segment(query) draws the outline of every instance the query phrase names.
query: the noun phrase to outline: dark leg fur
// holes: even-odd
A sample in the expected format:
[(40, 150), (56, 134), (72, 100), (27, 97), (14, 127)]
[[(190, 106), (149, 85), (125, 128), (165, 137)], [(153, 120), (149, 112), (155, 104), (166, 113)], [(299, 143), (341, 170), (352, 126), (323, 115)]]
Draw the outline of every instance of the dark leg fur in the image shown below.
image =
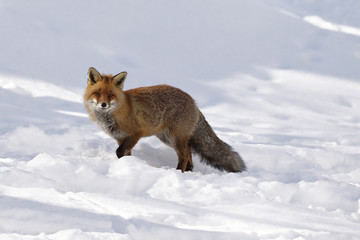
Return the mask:
[(189, 145), (188, 140), (182, 139), (178, 139), (174, 142), (176, 142), (174, 148), (177, 153), (178, 157), (178, 164), (177, 169), (181, 169), (182, 172), (189, 171), (191, 171), (193, 167), (191, 152), (191, 149)]
[[(185, 171), (192, 171), (193, 167), (190, 163), (191, 162), (187, 162), (187, 167), (186, 165)], [(181, 163), (179, 162), (176, 169), (179, 170), (183, 169), (182, 168), (183, 163)]]
[(116, 154), (119, 159), (125, 155), (131, 155), (131, 149), (135, 146), (139, 139), (139, 137), (126, 137), (122, 142), (118, 148), (117, 147)]
[(117, 148), (116, 153), (117, 157), (120, 158), (124, 156), (125, 154), (125, 150), (123, 146), (124, 145), (121, 145)]

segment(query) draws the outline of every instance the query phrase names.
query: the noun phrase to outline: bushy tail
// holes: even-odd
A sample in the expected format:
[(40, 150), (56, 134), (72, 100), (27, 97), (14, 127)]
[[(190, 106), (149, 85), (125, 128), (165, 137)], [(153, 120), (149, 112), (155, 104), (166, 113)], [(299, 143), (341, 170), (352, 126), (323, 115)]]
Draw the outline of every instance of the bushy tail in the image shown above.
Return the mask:
[(216, 136), (214, 132), (211, 127), (205, 119), (205, 118), (200, 111), (200, 118), (195, 131), (193, 135), (190, 140), (190, 146), (193, 151), (201, 156), (201, 161), (216, 168), (220, 170), (225, 170), (229, 172), (238, 172), (245, 171), (246, 167), (244, 162), (237, 152), (233, 151), (231, 147)]

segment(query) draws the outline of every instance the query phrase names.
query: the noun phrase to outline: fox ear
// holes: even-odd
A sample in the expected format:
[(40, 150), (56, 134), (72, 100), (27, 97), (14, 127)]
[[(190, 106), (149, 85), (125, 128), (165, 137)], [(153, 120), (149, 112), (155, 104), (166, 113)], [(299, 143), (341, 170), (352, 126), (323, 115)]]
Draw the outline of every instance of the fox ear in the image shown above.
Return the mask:
[(124, 82), (126, 78), (127, 74), (127, 72), (122, 72), (114, 76), (112, 81), (114, 85), (118, 87), (123, 88)]
[(100, 74), (95, 68), (91, 67), (90, 67), (88, 71), (88, 84), (92, 85), (96, 83), (101, 79), (101, 75)]

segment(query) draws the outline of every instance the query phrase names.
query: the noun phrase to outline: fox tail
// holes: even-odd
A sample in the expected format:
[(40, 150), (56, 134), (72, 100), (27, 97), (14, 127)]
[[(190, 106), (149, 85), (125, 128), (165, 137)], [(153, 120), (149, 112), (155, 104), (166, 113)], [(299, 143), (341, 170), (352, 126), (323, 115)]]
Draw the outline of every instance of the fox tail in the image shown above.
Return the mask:
[(200, 113), (200, 117), (198, 122), (197, 127), (189, 142), (192, 150), (201, 156), (201, 162), (214, 167), (222, 171), (224, 170), (230, 172), (241, 172), (246, 170), (246, 166), (244, 162), (240, 156), (237, 152), (233, 151), (231, 147), (220, 139), (217, 136), (210, 126), (201, 112)]

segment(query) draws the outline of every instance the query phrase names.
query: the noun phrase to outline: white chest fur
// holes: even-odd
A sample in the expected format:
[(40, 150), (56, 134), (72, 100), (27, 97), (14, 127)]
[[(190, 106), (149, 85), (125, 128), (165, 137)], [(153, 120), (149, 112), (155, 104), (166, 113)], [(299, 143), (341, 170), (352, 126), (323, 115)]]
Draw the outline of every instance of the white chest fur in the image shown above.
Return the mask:
[(115, 120), (113, 116), (113, 113), (109, 112), (99, 111), (95, 111), (95, 118), (97, 123), (107, 134), (116, 139), (122, 140), (123, 139), (128, 135), (123, 131), (120, 128), (118, 124)]

